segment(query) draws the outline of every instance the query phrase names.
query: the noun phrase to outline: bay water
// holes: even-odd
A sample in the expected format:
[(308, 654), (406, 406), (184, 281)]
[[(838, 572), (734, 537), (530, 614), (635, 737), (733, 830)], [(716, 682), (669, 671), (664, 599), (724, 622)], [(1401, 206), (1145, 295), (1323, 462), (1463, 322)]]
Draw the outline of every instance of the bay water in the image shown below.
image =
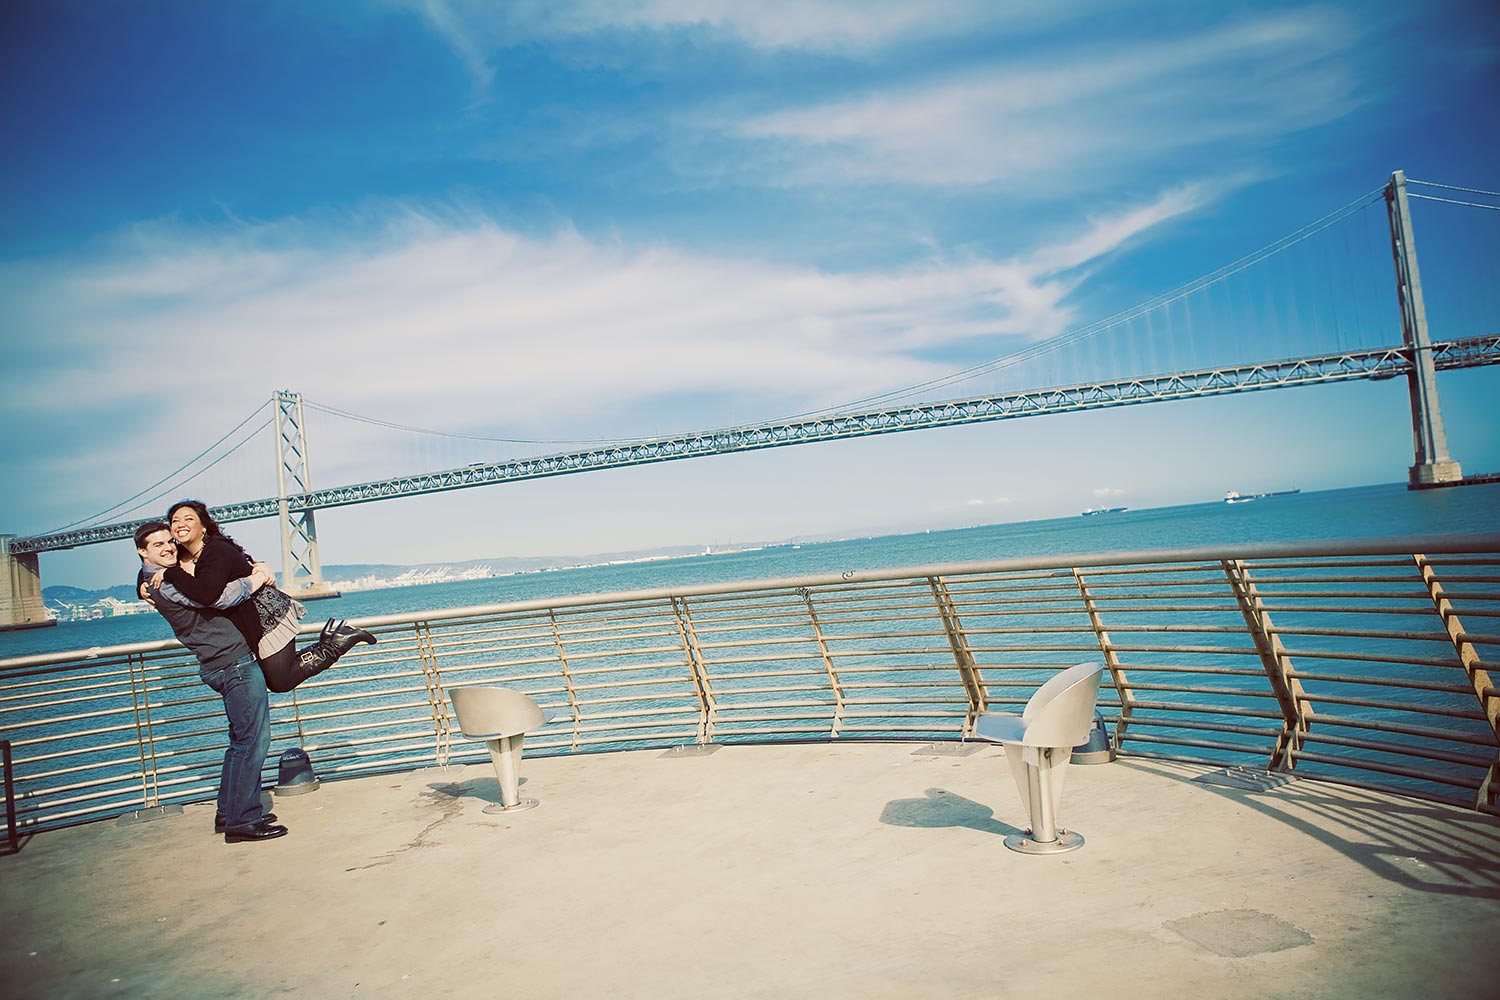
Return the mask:
[[(1500, 531), (1500, 483), (1409, 492), (1402, 483), (1267, 497), (1246, 503), (1214, 502), (906, 534), (768, 546), (759, 549), (501, 576), (485, 579), (354, 592), (308, 604), (308, 621), (424, 612), (533, 599), (973, 561), (1285, 541), (1372, 538)], [(53, 627), (0, 633), (0, 659), (172, 638), (165, 620), (153, 613), (57, 624)], [(132, 580), (137, 566), (121, 565), (121, 582)]]

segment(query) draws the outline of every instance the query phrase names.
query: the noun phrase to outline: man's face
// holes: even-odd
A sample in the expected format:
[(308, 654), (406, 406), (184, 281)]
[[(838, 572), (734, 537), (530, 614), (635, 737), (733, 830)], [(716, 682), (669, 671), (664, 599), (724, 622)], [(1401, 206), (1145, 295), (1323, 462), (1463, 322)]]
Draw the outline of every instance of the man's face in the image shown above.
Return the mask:
[(138, 548), (138, 552), (145, 564), (161, 568), (167, 568), (177, 565), (177, 547), (169, 530), (160, 530), (146, 537), (144, 548)]

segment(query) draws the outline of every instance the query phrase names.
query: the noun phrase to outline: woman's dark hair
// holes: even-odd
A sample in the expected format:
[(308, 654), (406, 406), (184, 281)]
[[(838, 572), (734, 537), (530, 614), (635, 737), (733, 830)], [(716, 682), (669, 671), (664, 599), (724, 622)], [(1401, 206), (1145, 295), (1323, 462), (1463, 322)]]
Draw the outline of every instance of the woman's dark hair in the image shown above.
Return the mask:
[(192, 508), (205, 529), (205, 546), (209, 540), (216, 538), (222, 539), (235, 547), (249, 562), (255, 561), (244, 548), (232, 538), (225, 534), (202, 501), (194, 499), (184, 499), (173, 504), (168, 510), (166, 519), (169, 525), (173, 514), (183, 508)]

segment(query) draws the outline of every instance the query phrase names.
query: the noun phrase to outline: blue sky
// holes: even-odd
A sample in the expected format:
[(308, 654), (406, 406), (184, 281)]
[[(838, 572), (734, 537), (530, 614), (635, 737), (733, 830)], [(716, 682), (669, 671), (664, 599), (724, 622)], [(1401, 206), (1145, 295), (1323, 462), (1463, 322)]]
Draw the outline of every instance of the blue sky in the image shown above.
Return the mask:
[[(471, 437), (550, 442), (669, 434), (837, 406), (1010, 354), (1199, 277), (1380, 186), (1391, 174), (1497, 191), (1500, 12), (1493, 3), (1057, 3), (645, 0), (635, 2), (53, 3), (13, 0), (0, 10), (0, 331), (6, 363), (0, 533), (39, 534), (108, 508), (170, 473), (283, 387), (327, 407)], [(1002, 423), (642, 468), (324, 512), (318, 521), (324, 562), (419, 562), (866, 534), (1064, 515), (1105, 502), (1141, 507), (1215, 499), (1227, 489), (1324, 488), (1402, 480), (1412, 457), (1404, 388), (1398, 380)], [(1274, 357), (1328, 345), (1312, 332), (1340, 323), (1384, 343), (1397, 319), (1378, 205), (1354, 223), (1253, 276), (1099, 340), (1095, 358), (1139, 368), (1202, 357), (1204, 329), (1243, 351), (1251, 325)], [(1492, 332), (1500, 318), (1492, 289), (1500, 214), (1420, 203), (1417, 246), (1430, 265), (1435, 337)], [(315, 411), (308, 420), (319, 487), (563, 447), (389, 435)], [(1500, 374), (1489, 368), (1441, 377), (1453, 453), (1469, 471), (1500, 470), (1500, 444), (1490, 408)], [(275, 493), (272, 445), (264, 439), (183, 491), (214, 503)], [(133, 554), (125, 543), (42, 556), (44, 582), (102, 587), (128, 575)], [(274, 524), (234, 529), (259, 554), (276, 552)], [(1049, 373), (1065, 380), (1089, 361), (1067, 361)], [(972, 381), (953, 396), (999, 387)]]

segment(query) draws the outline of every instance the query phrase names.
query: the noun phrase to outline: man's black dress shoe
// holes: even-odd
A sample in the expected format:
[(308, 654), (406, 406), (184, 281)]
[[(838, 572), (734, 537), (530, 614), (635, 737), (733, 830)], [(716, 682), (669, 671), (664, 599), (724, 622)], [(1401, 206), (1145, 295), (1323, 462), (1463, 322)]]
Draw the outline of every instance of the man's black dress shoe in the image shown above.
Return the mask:
[(227, 829), (224, 833), (225, 843), (255, 842), (278, 838), (285, 835), (289, 832), (287, 827), (272, 823), (268, 820), (264, 820), (252, 827), (237, 829)]
[[(227, 828), (224, 818), (216, 815), (214, 823), (214, 833), (221, 834), (225, 832)], [(264, 814), (264, 821), (274, 823), (278, 817), (273, 813), (268, 812)]]

